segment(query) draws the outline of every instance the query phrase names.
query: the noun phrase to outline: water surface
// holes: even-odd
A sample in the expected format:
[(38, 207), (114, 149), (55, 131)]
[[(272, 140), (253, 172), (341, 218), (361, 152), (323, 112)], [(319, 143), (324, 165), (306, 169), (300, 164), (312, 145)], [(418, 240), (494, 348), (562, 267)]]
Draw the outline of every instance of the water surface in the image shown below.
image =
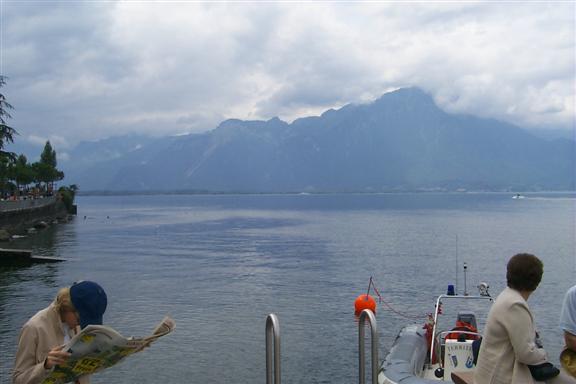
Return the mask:
[(511, 194), (377, 194), (373, 195), (227, 195), (87, 196), (78, 198), (78, 216), (70, 223), (53, 227), (33, 237), (9, 244), (13, 247), (32, 248), (36, 254), (62, 257), (70, 260), (60, 264), (0, 269), (0, 384), (9, 383), (19, 328), (28, 318), (51, 301), (59, 288), (82, 278), (100, 282), (108, 292), (109, 305), (104, 321), (125, 335), (144, 336), (167, 313), (176, 320), (177, 330), (140, 355), (94, 377), (92, 383), (265, 383), (265, 320), (267, 313), (276, 313), (281, 321), (283, 383), (357, 383), (357, 325), (353, 313), (354, 298), (366, 290), (371, 275), (393, 312), (381, 303), (377, 314), (382, 356), (403, 324), (423, 321), (426, 313), (432, 311), (435, 297), (456, 281), (456, 269), (460, 291), (464, 289), (462, 262), (468, 263), (467, 288), (472, 292), (480, 281), (488, 282), (494, 295), (504, 288), (506, 262), (515, 252), (533, 252), (545, 262), (545, 275), (541, 285), (530, 300), (545, 346), (555, 361), (562, 347), (562, 336), (557, 326), (563, 293), (575, 282), (575, 195), (553, 194), (532, 194), (521, 200), (511, 199)]

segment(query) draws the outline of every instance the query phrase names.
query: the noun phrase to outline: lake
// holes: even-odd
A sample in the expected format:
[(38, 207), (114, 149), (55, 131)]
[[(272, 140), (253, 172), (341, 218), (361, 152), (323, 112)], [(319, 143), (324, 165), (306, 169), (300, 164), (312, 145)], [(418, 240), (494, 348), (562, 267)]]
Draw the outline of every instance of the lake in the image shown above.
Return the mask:
[(416, 193), (410, 194), (82, 196), (77, 198), (78, 215), (72, 222), (51, 227), (34, 236), (13, 242), (8, 246), (33, 249), (35, 254), (67, 258), (65, 263), (0, 269), (0, 384), (9, 384), (19, 329), (27, 319), (50, 302), (59, 288), (78, 280), (96, 280), (106, 289), (109, 301), (104, 321), (125, 335), (146, 336), (166, 313), (176, 320), (176, 330), (140, 354), (92, 378), (92, 383), (265, 383), (265, 320), (268, 313), (278, 314), (281, 329), (282, 377), (283, 383), (357, 383), (357, 322), (354, 316), (354, 299), (366, 291), (371, 275), (386, 303), (395, 311), (380, 303), (377, 313), (382, 358), (403, 324), (424, 321), (426, 313), (433, 311), (435, 298), (458, 280), (459, 291), (464, 291), (462, 263), (468, 263), (467, 288), (472, 293), (480, 281), (488, 282), (493, 297), (505, 287), (505, 268), (508, 258), (519, 252), (532, 252), (544, 260), (545, 272), (541, 285), (529, 300), (546, 348), (555, 363), (564, 342), (557, 324), (564, 292), (576, 281), (576, 196), (572, 194), (527, 194), (525, 199), (512, 199), (509, 193), (460, 193), (446, 194)]

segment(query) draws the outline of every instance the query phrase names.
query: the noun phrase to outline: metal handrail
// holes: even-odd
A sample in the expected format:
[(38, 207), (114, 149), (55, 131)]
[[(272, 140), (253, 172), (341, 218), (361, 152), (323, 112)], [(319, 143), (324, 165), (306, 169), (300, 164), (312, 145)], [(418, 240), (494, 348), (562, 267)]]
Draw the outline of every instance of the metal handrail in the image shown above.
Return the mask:
[[(268, 314), (266, 322), (266, 384), (280, 384), (281, 380), (280, 369), (280, 330), (278, 317), (274, 314)], [(272, 350), (272, 343), (274, 343), (274, 347)], [(274, 375), (272, 372), (272, 368), (274, 368)]]
[[(435, 307), (434, 320), (432, 332), (432, 335), (437, 335), (438, 316), (440, 313), (440, 306), (442, 300), (451, 299), (477, 300), (485, 300), (494, 301), (490, 296), (478, 295), (471, 295), (467, 296), (457, 295), (440, 295), (437, 299)], [(432, 362), (435, 351), (434, 344), (436, 343), (432, 343), (430, 350), (430, 362)]]
[(359, 319), (359, 384), (365, 384), (365, 331), (365, 323), (367, 317), (370, 324), (371, 330), (371, 361), (372, 365), (371, 369), (372, 373), (372, 384), (378, 384), (378, 336), (376, 319), (374, 314), (371, 310), (365, 309), (361, 313)]
[[(482, 334), (479, 332), (468, 331), (458, 330), (450, 330), (438, 332), (432, 344), (436, 346), (436, 351), (441, 350), (441, 346), (446, 342), (445, 338), (448, 334), (455, 333), (479, 337), (482, 337)], [(441, 366), (439, 367), (444, 367), (444, 362), (442, 356), (438, 357), (437, 355), (437, 360)], [(444, 337), (444, 343), (441, 341)]]

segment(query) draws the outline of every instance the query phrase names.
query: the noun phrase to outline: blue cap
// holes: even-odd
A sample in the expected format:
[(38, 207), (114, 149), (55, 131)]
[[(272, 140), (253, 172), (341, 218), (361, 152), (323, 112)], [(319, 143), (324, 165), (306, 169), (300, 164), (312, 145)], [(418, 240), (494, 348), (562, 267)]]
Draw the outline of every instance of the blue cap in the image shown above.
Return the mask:
[(73, 284), (70, 288), (70, 294), (72, 303), (79, 314), (81, 328), (84, 328), (89, 325), (102, 325), (103, 321), (103, 315), (107, 306), (107, 297), (103, 288), (97, 283), (90, 281), (82, 281)]

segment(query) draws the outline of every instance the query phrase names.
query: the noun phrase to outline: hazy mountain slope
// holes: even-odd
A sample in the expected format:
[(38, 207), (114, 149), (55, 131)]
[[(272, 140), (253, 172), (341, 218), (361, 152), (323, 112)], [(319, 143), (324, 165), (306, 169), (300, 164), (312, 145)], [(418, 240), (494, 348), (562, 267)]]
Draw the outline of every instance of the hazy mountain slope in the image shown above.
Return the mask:
[(219, 191), (258, 191), (263, 192), (302, 191), (365, 191), (431, 189), (455, 189), (459, 188), (499, 190), (512, 189), (532, 190), (551, 189), (575, 189), (575, 142), (566, 139), (547, 140), (536, 137), (524, 130), (510, 124), (472, 116), (448, 114), (437, 107), (431, 97), (416, 88), (409, 88), (386, 94), (371, 104), (361, 105), (347, 105), (338, 110), (329, 110), (320, 116), (299, 119), (290, 124), (274, 119), (267, 121), (251, 121), (229, 120), (210, 132), (173, 138), (162, 145), (151, 143), (155, 151), (143, 148), (123, 157), (108, 161), (92, 168), (92, 172), (99, 175), (96, 181), (88, 173), (76, 180), (82, 189), (141, 190), (178, 190), (189, 189)]

